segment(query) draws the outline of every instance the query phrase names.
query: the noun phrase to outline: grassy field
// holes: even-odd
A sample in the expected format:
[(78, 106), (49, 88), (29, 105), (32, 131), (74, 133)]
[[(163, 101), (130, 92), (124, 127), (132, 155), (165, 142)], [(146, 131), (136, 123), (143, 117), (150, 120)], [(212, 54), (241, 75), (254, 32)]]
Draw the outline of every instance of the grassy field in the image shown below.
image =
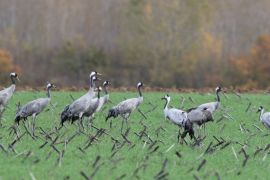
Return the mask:
[[(105, 122), (105, 118), (108, 108), (127, 98), (137, 96), (137, 93), (114, 93), (110, 94), (111, 103), (107, 104), (104, 110), (96, 115), (94, 122), (95, 127), (106, 129), (106, 134), (93, 128), (87, 128), (84, 133), (79, 133), (77, 125), (66, 124), (66, 128), (56, 131), (54, 127), (59, 125), (59, 114), (66, 104), (71, 102), (70, 94), (76, 98), (84, 93), (52, 92), (52, 103), (54, 107), (38, 116), (36, 124), (38, 138), (34, 139), (25, 131), (24, 126), (20, 125), (22, 137), (11, 145), (16, 136), (10, 133), (9, 127), (13, 124), (17, 102), (25, 103), (35, 98), (44, 96), (45, 92), (17, 92), (14, 96), (4, 114), (4, 128), (0, 128), (0, 142), (4, 149), (0, 147), (0, 179), (83, 179), (87, 176), (96, 179), (163, 179), (184, 179), (267, 179), (270, 168), (269, 145), (269, 131), (259, 122), (259, 114), (255, 113), (259, 105), (263, 105), (266, 110), (270, 110), (270, 97), (266, 94), (244, 94), (239, 97), (233, 94), (221, 95), (222, 107), (214, 116), (215, 121), (207, 124), (205, 133), (206, 137), (199, 142), (195, 143), (186, 137), (187, 144), (181, 144), (177, 142), (178, 127), (163, 118), (163, 102), (161, 98), (165, 93), (144, 93), (144, 102), (140, 109), (146, 114), (147, 120), (137, 111), (131, 115), (129, 123), (130, 130), (125, 139), (120, 132), (121, 118), (113, 119), (113, 127), (109, 128), (109, 122)], [(183, 94), (171, 93), (172, 100), (171, 105), (175, 107), (183, 106), (183, 110), (206, 102), (214, 101), (214, 94)], [(51, 135), (50, 140), (39, 127)]]

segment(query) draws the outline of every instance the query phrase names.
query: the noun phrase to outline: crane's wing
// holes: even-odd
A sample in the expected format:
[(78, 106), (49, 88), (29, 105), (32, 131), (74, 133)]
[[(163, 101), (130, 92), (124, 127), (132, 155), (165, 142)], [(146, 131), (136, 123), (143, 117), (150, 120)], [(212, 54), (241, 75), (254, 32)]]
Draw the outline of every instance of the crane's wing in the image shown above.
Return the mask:
[(270, 113), (264, 113), (262, 118), (263, 120), (262, 121), (264, 125), (268, 128), (270, 128)]
[(197, 109), (203, 110), (207, 110), (211, 112), (212, 113), (218, 108), (219, 104), (218, 102), (208, 102), (210, 103), (205, 103), (198, 106)]
[(190, 111), (187, 115), (188, 119), (193, 123), (205, 123), (205, 122), (213, 120), (212, 115), (212, 113), (210, 111), (206, 110), (204, 110), (197, 109)]
[(30, 102), (23, 106), (19, 112), (22, 117), (26, 117), (36, 113), (37, 114), (38, 114), (44, 110), (44, 109), (48, 104), (50, 100), (48, 99), (50, 98), (41, 98), (34, 100)]
[(76, 100), (70, 105), (69, 109), (71, 114), (79, 114), (81, 112), (87, 111), (86, 110), (89, 104), (90, 99), (85, 95)]
[(138, 103), (138, 98), (130, 98), (132, 99), (128, 99), (119, 103), (116, 107), (117, 109), (121, 110), (122, 113), (127, 113), (134, 110), (138, 105), (139, 101)]
[(91, 99), (89, 104), (85, 112), (86, 117), (87, 116), (91, 116), (94, 112), (95, 113), (99, 105), (100, 101), (100, 99), (96, 98), (92, 99)]
[(28, 103), (22, 107), (21, 108), (19, 112), (20, 116), (22, 117), (26, 117), (30, 116), (36, 112), (36, 111), (40, 109), (40, 105), (34, 101), (32, 101)]
[(169, 119), (170, 118), (174, 123), (179, 125), (183, 125), (183, 122), (186, 121), (187, 117), (187, 113), (184, 111), (174, 108), (171, 109), (170, 108), (167, 115)]
[(0, 93), (0, 104), (2, 104), (7, 100), (5, 99), (9, 96), (8, 95), (7, 93)]

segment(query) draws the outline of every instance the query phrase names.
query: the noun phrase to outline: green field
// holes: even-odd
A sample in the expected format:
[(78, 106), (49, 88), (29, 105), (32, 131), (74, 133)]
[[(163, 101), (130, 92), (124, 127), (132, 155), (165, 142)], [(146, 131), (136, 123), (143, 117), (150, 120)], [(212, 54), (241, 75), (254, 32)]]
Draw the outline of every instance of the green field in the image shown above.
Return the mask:
[[(95, 116), (94, 123), (96, 127), (105, 129), (110, 136), (103, 133), (97, 135), (97, 129), (87, 127), (84, 133), (78, 131), (78, 126), (66, 123), (66, 127), (57, 132), (54, 127), (59, 125), (59, 114), (66, 104), (71, 102), (70, 94), (77, 99), (83, 92), (78, 93), (70, 92), (52, 92), (52, 103), (54, 107), (38, 116), (36, 124), (36, 134), (38, 138), (34, 139), (27, 133), (11, 147), (11, 143), (17, 137), (10, 133), (9, 127), (13, 124), (16, 108), (15, 104), (19, 102), (23, 104), (35, 98), (44, 96), (45, 92), (17, 92), (13, 97), (4, 115), (3, 126), (0, 131), (0, 142), (4, 149), (0, 149), (0, 179), (85, 179), (84, 175), (97, 179), (181, 179), (220, 179), (268, 179), (270, 167), (269, 147), (270, 139), (268, 131), (259, 121), (259, 115), (255, 113), (259, 105), (263, 105), (266, 110), (270, 110), (270, 97), (266, 94), (244, 94), (239, 97), (233, 94), (221, 95), (222, 108), (214, 114), (215, 121), (207, 124), (205, 132), (200, 132), (207, 137), (196, 144), (187, 137), (187, 144), (180, 144), (177, 139), (178, 127), (164, 119), (163, 110), (164, 102), (160, 99), (166, 93), (144, 93), (144, 102), (140, 108), (146, 115), (146, 120), (137, 110), (131, 115), (129, 123), (130, 130), (126, 141), (120, 132), (121, 122), (120, 118), (113, 119), (113, 128), (109, 127), (109, 122), (105, 122), (105, 118), (108, 108), (127, 98), (137, 96), (137, 93), (110, 93), (111, 103), (107, 104), (104, 110)], [(171, 93), (172, 101), (170, 105), (179, 108), (182, 102), (185, 109), (216, 99), (214, 94), (178, 93)], [(20, 125), (21, 135), (25, 132), (24, 125)], [(39, 127), (48, 133), (52, 139), (48, 138)], [(140, 133), (146, 127), (145, 133)], [(115, 140), (112, 140), (111, 135)]]

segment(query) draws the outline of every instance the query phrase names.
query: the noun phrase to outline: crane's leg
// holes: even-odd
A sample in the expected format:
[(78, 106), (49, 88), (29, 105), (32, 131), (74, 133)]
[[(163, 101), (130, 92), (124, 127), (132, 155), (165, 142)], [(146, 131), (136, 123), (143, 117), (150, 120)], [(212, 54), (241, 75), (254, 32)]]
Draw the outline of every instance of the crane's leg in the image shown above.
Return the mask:
[(122, 134), (123, 130), (124, 118), (122, 120), (121, 128), (121, 132)]
[(2, 127), (2, 117), (4, 110), (1, 106), (0, 108), (0, 127)]
[(126, 125), (126, 129), (130, 128), (129, 127), (128, 118), (125, 118)]
[(110, 119), (110, 128), (112, 128), (112, 119)]
[(88, 120), (89, 124), (88, 122), (88, 127), (90, 127), (91, 128), (94, 120), (95, 118), (94, 114), (91, 114), (93, 115), (89, 116)]
[(202, 135), (202, 129), (201, 131), (202, 127), (200, 125), (196, 125), (196, 128), (198, 133), (198, 137), (199, 139)]
[(0, 110), (0, 127), (2, 127), (2, 112)]
[(121, 132), (122, 134), (123, 132), (124, 121), (126, 123), (126, 127), (128, 130), (128, 118), (130, 114), (131, 113), (129, 113), (121, 115), (122, 119)]
[[(27, 126), (26, 126), (28, 129), (29, 130), (32, 132), (32, 125), (31, 120), (28, 120)], [(25, 122), (24, 118), (23, 121)]]
[(180, 128), (182, 127), (179, 127), (178, 135), (177, 138), (178, 138), (178, 142), (180, 142), (181, 133), (181, 129)]
[(80, 113), (79, 116), (79, 130), (81, 127), (84, 132), (83, 119), (83, 113)]
[(129, 113), (125, 115), (125, 117), (127, 129), (129, 128), (129, 123), (128, 119), (131, 113)]
[(178, 137), (178, 142), (181, 144), (185, 143), (186, 145), (187, 143), (187, 141), (186, 143), (185, 138), (188, 132), (185, 128), (184, 132), (181, 134), (180, 132), (180, 128), (179, 130), (178, 134), (179, 132)]
[(129, 126), (128, 119), (129, 115), (129, 114), (125, 116), (126, 127), (128, 130)]
[(20, 127), (19, 129), (19, 124), (17, 122), (14, 126), (15, 131), (18, 132), (19, 136), (21, 134)]
[(32, 127), (32, 134), (35, 138), (36, 137), (35, 134), (35, 124), (36, 118), (36, 114), (33, 114), (33, 118)]

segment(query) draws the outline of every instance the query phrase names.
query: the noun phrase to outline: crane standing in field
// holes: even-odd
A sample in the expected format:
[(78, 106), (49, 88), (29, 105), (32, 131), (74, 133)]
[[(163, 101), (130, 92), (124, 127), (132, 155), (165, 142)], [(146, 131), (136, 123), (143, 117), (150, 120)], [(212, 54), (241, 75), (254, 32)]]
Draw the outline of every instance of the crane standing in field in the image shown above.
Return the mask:
[(134, 110), (138, 108), (138, 107), (143, 101), (143, 97), (141, 91), (142, 86), (143, 88), (143, 83), (139, 82), (137, 85), (137, 89), (139, 94), (139, 97), (135, 98), (128, 99), (121, 102), (117, 105), (113, 107), (110, 109), (106, 118), (106, 122), (109, 118), (113, 117), (116, 118), (119, 114), (123, 119), (121, 128), (121, 132), (122, 132), (124, 120), (126, 121), (126, 125), (128, 120), (128, 119), (130, 115)]
[(7, 104), (11, 98), (14, 93), (14, 92), (16, 88), (16, 79), (19, 80), (18, 75), (14, 72), (10, 74), (11, 81), (12, 83), (10, 87), (3, 89), (5, 90), (0, 91), (0, 126), (2, 125), (1, 123), (2, 115)]
[(220, 106), (220, 98), (219, 94), (222, 90), (223, 89), (219, 86), (218, 86), (215, 91), (216, 91), (217, 101), (206, 103), (202, 104), (197, 107), (189, 109), (187, 112), (189, 112), (193, 110), (206, 110), (210, 112), (212, 115)]
[(162, 99), (166, 101), (164, 108), (164, 112), (165, 118), (169, 119), (172, 122), (177, 125), (181, 127), (183, 127), (184, 123), (187, 119), (187, 113), (184, 111), (179, 109), (173, 108), (168, 108), (169, 104), (171, 99), (169, 95), (167, 95), (169, 94), (165, 95)]
[[(89, 122), (96, 111), (100, 103), (100, 93), (102, 89), (103, 88), (99, 87), (97, 89), (96, 87), (96, 91), (98, 92), (97, 98), (95, 98), (91, 99), (87, 108), (83, 114), (82, 117), (80, 117), (78, 118), (80, 122), (82, 128), (84, 128), (83, 125), (83, 117), (87, 117), (89, 118)], [(72, 122), (73, 124), (74, 120), (74, 118)]]
[(206, 103), (202, 104), (197, 107), (188, 109), (187, 111), (188, 115), (188, 119), (189, 119), (191, 123), (196, 124), (197, 124), (200, 128), (202, 124), (205, 128), (204, 124), (210, 121), (213, 121), (213, 117), (212, 116), (215, 111), (220, 107), (220, 98), (219, 94), (222, 90), (223, 89), (219, 86), (218, 86), (215, 91), (215, 93), (216, 91), (217, 101)]
[[(212, 121), (213, 121), (212, 113), (211, 112), (206, 109), (208, 108), (203, 108), (205, 109), (194, 109), (188, 112), (187, 113), (187, 118), (188, 120), (192, 125), (195, 124), (199, 126), (199, 129), (201, 129), (202, 124), (204, 127), (206, 123)], [(183, 136), (185, 136), (184, 134)]]
[(184, 128), (184, 132), (181, 137), (181, 138), (185, 138), (186, 134), (189, 133), (190, 139), (195, 138), (194, 133), (193, 127), (189, 120), (188, 121), (187, 113), (184, 111), (179, 109), (173, 108), (168, 108), (170, 101), (170, 97), (167, 93), (162, 99), (166, 101), (164, 108), (164, 112), (165, 118), (169, 119), (171, 122), (179, 126), (179, 135), (180, 133), (180, 129), (181, 127)]
[(98, 75), (102, 75), (96, 72), (92, 72), (90, 75), (90, 87), (88, 92), (87, 93), (76, 100), (71, 104), (66, 106), (62, 112), (61, 115), (61, 124), (62, 126), (64, 122), (68, 120), (70, 120), (74, 121), (82, 117), (89, 105), (90, 101), (94, 96), (95, 98), (96, 92), (94, 91), (95, 87), (95, 81), (99, 79), (95, 76)]
[[(93, 99), (92, 101), (91, 99), (90, 107), (89, 105), (87, 112), (83, 115), (89, 118), (89, 122), (94, 117), (94, 113), (99, 112), (105, 103), (106, 104), (109, 100), (109, 96), (107, 88), (110, 84), (109, 81), (104, 81), (103, 85), (105, 93), (105, 95), (101, 97), (100, 96), (101, 87), (99, 87), (98, 92), (99, 90), (98, 95), (98, 97)], [(97, 104), (95, 103), (98, 103), (98, 106), (96, 106)]]
[(39, 115), (47, 106), (50, 103), (51, 99), (51, 92), (50, 92), (52, 88), (55, 88), (54, 84), (48, 83), (47, 86), (47, 97), (34, 100), (28, 103), (21, 107), (19, 107), (17, 113), (16, 112), (15, 122), (19, 125), (20, 120), (28, 120), (26, 119), (30, 116), (32, 116), (33, 120), (32, 125), (32, 132), (34, 136), (35, 125), (35, 121), (38, 114)]
[(264, 108), (261, 106), (260, 106), (257, 112), (259, 113), (260, 111), (260, 120), (265, 127), (269, 129), (270, 129), (270, 112), (264, 112)]

